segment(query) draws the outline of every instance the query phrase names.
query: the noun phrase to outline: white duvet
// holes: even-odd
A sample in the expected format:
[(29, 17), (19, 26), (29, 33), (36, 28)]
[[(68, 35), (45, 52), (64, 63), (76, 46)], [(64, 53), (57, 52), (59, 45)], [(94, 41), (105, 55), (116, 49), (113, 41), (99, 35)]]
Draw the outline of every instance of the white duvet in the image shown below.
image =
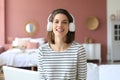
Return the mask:
[(24, 51), (21, 50), (17, 48), (12, 48), (14, 49), (10, 49), (0, 54), (0, 65), (5, 65), (17, 67), (23, 67), (36, 66), (37, 65), (38, 57), (37, 49), (27, 49)]

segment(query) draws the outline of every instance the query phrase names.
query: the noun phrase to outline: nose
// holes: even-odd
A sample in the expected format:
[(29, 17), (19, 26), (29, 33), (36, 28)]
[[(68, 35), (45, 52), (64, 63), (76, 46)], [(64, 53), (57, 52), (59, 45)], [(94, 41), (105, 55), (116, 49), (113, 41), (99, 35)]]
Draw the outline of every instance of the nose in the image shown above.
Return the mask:
[(60, 21), (58, 24), (59, 27), (63, 25), (62, 24)]

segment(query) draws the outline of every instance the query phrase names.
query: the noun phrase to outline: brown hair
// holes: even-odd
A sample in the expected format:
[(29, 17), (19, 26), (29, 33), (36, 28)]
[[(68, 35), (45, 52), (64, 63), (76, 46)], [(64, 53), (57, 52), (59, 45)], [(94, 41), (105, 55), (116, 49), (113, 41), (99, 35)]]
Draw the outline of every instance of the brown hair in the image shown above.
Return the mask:
[[(69, 13), (67, 10), (63, 9), (57, 9), (53, 11), (49, 18), (49, 21), (52, 22), (53, 22), (53, 20), (55, 16), (56, 15), (60, 13), (66, 15), (69, 21), (70, 22), (68, 23), (73, 22), (73, 18)], [(69, 30), (66, 36), (66, 41), (64, 41), (68, 44), (73, 42), (75, 38), (75, 32), (71, 32)], [(54, 34), (53, 31), (48, 31), (47, 34), (47, 38), (49, 43), (55, 44), (54, 38)]]

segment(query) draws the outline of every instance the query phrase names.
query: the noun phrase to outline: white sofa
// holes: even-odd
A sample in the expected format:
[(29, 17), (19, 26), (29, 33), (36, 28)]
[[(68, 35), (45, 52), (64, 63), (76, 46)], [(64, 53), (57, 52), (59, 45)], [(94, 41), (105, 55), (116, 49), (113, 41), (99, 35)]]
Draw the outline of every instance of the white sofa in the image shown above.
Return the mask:
[(98, 65), (96, 64), (91, 63), (87, 63), (87, 80), (99, 80), (99, 72)]
[(7, 80), (39, 80), (39, 75), (37, 71), (28, 70), (16, 68), (14, 67), (3, 66), (4, 79)]
[[(97, 64), (89, 63), (87, 65), (87, 70), (88, 68), (87, 73), (87, 80), (120, 80), (120, 65), (116, 65), (118, 64), (115, 65), (111, 65), (113, 64), (109, 65), (111, 64), (107, 65), (100, 65), (98, 66)], [(3, 69), (5, 80), (18, 80), (20, 76), (20, 80), (39, 80), (39, 76), (37, 72), (35, 71), (26, 70), (22, 69), (15, 68), (6, 66), (3, 66)]]
[(87, 66), (87, 70), (88, 68), (87, 73), (87, 80), (120, 80), (120, 64), (109, 64), (101, 65), (97, 65), (92, 63), (88, 63)]

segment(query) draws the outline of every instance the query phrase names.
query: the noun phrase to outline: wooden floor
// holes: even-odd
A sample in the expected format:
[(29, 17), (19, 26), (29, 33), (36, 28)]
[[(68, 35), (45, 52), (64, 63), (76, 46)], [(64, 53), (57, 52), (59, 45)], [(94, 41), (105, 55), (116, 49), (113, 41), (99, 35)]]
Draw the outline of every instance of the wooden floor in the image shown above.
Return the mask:
[(4, 80), (3, 69), (2, 71), (2, 66), (0, 66), (0, 80)]
[(3, 73), (0, 73), (0, 80), (4, 80), (4, 76)]

